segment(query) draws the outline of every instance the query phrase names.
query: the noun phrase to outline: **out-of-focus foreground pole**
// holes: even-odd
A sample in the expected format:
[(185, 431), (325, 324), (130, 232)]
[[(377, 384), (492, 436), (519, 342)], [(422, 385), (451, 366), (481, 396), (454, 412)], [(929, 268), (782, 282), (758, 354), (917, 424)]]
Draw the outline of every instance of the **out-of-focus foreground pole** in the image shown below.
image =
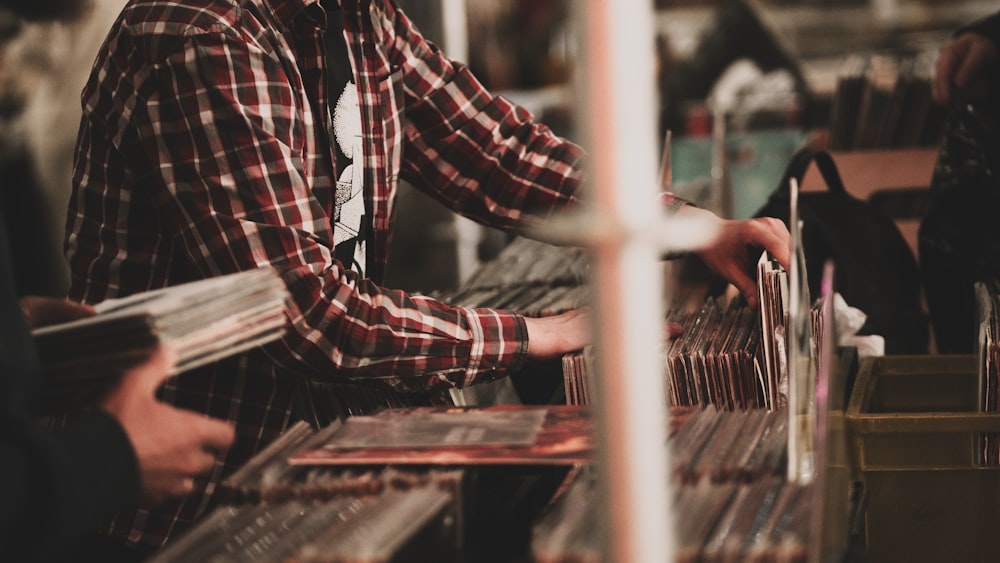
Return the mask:
[(600, 391), (595, 405), (599, 418), (602, 480), (610, 532), (609, 561), (634, 563), (672, 561), (674, 550), (674, 534), (667, 478), (667, 413), (662, 351), (664, 322), (661, 249), (652, 234), (662, 217), (657, 198), (658, 135), (656, 129), (654, 11), (650, 0), (578, 0), (575, 9), (583, 56), (578, 68), (579, 114), (588, 154), (588, 201), (611, 227), (594, 243), (594, 285), (598, 333), (598, 373), (592, 387)]

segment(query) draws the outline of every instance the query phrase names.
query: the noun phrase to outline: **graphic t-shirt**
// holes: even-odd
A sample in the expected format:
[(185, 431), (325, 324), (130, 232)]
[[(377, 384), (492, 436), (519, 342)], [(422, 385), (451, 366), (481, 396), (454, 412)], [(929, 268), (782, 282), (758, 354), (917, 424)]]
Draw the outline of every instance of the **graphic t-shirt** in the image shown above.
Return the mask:
[(333, 2), (323, 1), (328, 21), (325, 39), (332, 123), (331, 140), (336, 157), (337, 179), (334, 233), (335, 255), (340, 262), (365, 276), (367, 243), (371, 231), (370, 219), (365, 212), (363, 192), (363, 153), (361, 117), (356, 86), (348, 54), (348, 49), (344, 35), (342, 10)]

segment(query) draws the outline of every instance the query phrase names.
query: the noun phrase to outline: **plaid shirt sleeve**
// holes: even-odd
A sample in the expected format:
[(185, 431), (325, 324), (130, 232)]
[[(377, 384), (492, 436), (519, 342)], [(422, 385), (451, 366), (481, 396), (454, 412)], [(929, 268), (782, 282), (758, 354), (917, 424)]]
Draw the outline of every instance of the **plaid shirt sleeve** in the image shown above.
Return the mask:
[(406, 102), (404, 132), (406, 141), (402, 169), (403, 176), (414, 185), (445, 203), (449, 207), (478, 222), (503, 229), (520, 228), (576, 203), (583, 176), (583, 151), (579, 146), (555, 135), (544, 125), (536, 122), (528, 112), (500, 96), (494, 96), (484, 88), (465, 66), (449, 59), (417, 32), (404, 13), (393, 10), (387, 1), (380, 41), (388, 45), (390, 66), (403, 70), (403, 86)]
[[(383, 2), (378, 41), (390, 46), (389, 65), (402, 70), (406, 103), (405, 137), (407, 142), (402, 167), (406, 180), (469, 218), (502, 229), (517, 229), (541, 220), (557, 211), (577, 204), (583, 181), (584, 152), (581, 147), (557, 136), (522, 108), (486, 90), (464, 65), (446, 58), (436, 47), (421, 36), (404, 13), (394, 8), (392, 2)], [(668, 211), (690, 204), (671, 193), (661, 193), (660, 203)]]
[[(127, 40), (123, 34), (113, 46), (99, 86), (84, 92), (85, 114), (79, 139), (75, 202), (70, 208), (68, 250), (75, 275), (86, 272), (85, 288), (77, 296), (92, 301), (105, 297), (112, 285), (137, 291), (151, 282), (125, 279), (143, 261), (157, 262), (142, 277), (184, 261), (194, 276), (204, 277), (269, 265), (281, 272), (293, 297), (288, 310), (291, 329), (281, 346), (269, 350), (277, 362), (310, 376), (380, 379), (396, 387), (455, 386), (486, 380), (519, 367), (526, 357), (527, 335), (523, 317), (506, 312), (448, 306), (432, 299), (385, 289), (345, 268), (332, 257), (331, 218), (303, 170), (308, 166), (300, 111), (290, 102), (297, 99), (296, 82), (274, 56), (242, 35), (206, 28), (158, 38), (157, 33), (171, 33), (170, 26), (147, 26)], [(141, 232), (168, 238), (144, 248)], [(100, 214), (94, 215), (93, 198), (100, 199)]]

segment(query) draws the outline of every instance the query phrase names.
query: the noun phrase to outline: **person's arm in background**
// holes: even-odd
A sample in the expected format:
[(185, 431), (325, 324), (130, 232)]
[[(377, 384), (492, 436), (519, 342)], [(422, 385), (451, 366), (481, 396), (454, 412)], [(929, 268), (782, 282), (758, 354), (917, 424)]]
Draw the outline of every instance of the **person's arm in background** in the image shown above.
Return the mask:
[[(583, 182), (583, 149), (535, 122), (529, 112), (486, 90), (464, 65), (452, 61), (421, 36), (403, 12), (393, 10), (388, 2), (383, 33), (392, 36), (388, 58), (393, 68), (403, 69), (404, 92), (406, 97), (406, 150), (403, 160), (403, 173), (408, 181), (452, 209), (476, 221), (500, 229), (516, 231), (543, 221), (555, 212), (577, 205)], [(688, 215), (698, 215), (717, 225), (717, 235), (711, 244), (695, 251), (709, 267), (738, 288), (752, 305), (757, 301), (756, 286), (748, 256), (748, 247), (765, 248), (783, 265), (788, 268), (789, 234), (782, 222), (773, 219), (723, 220), (707, 211), (680, 204), (668, 197), (665, 206)], [(552, 323), (551, 329), (573, 335), (577, 327), (572, 319), (540, 319)], [(529, 342), (529, 348), (545, 346)]]
[(975, 22), (958, 30), (942, 49), (937, 62), (933, 84), (933, 94), (935, 101), (945, 105), (949, 102), (955, 89), (961, 90), (970, 101), (983, 100), (991, 90), (996, 88), (1000, 73), (1000, 12), (993, 15)]

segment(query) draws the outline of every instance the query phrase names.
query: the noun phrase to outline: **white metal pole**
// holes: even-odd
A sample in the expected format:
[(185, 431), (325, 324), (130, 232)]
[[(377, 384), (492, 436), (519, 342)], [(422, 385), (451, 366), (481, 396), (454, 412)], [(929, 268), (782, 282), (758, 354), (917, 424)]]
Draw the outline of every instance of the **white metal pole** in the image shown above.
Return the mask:
[(667, 415), (662, 349), (664, 324), (663, 277), (659, 246), (650, 234), (661, 217), (658, 201), (654, 39), (652, 3), (648, 0), (585, 0), (576, 3), (576, 18), (580, 25), (584, 56), (579, 75), (583, 103), (582, 122), (589, 157), (588, 181), (592, 203), (614, 226), (609, 237), (595, 244), (595, 297), (598, 332), (598, 381), (593, 382), (601, 392), (595, 404), (599, 419), (602, 476), (610, 533), (610, 561), (662, 563), (673, 559), (674, 534), (668, 490)]
[[(469, 60), (468, 16), (466, 0), (440, 0), (440, 5), (444, 35), (443, 48), (450, 58), (467, 64)], [(456, 243), (457, 283), (462, 284), (479, 265), (478, 246), (483, 234), (483, 228), (476, 223), (459, 215), (454, 215), (454, 224)]]
[(466, 63), (468, 62), (469, 45), (468, 40), (468, 26), (466, 0), (441, 0), (440, 8), (442, 17), (442, 24), (444, 36), (444, 43), (443, 48), (450, 58)]

